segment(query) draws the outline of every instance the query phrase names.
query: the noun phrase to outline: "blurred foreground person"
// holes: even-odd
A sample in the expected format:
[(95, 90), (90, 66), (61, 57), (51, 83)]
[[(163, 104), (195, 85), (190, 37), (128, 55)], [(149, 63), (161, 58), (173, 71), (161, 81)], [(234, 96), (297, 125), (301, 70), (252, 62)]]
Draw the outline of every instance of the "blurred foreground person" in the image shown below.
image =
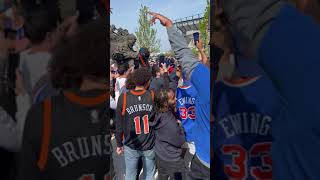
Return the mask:
[(50, 68), (50, 75), (53, 85), (58, 88), (62, 88), (63, 92), (57, 96), (46, 99), (44, 102), (33, 106), (29, 112), (26, 121), (22, 148), (20, 154), (18, 179), (24, 179), (41, 180), (46, 179), (50, 180), (73, 179), (102, 179), (107, 178), (109, 171), (110, 149), (110, 140), (108, 116), (109, 116), (107, 105), (109, 98), (106, 68), (106, 64), (105, 60), (109, 57), (107, 53), (109, 49), (105, 41), (108, 37), (106, 32), (107, 28), (106, 24), (100, 20), (96, 20), (80, 28), (79, 32), (72, 38), (57, 48), (53, 54), (53, 58)]

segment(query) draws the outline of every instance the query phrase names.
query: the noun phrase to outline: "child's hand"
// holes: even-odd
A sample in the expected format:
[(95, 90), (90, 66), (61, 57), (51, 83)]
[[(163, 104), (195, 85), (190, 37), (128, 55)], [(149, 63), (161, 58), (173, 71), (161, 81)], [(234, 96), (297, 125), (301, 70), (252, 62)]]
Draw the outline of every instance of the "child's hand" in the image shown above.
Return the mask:
[(124, 148), (122, 147), (117, 147), (116, 150), (117, 154), (120, 155), (124, 153)]

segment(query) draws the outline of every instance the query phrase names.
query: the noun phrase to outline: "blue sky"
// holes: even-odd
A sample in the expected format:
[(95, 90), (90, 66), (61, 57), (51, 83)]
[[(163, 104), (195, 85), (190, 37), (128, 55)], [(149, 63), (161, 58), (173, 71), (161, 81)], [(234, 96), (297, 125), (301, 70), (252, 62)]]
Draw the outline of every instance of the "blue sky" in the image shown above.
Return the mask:
[[(151, 11), (157, 12), (162, 14), (168, 17), (173, 20), (190, 16), (198, 14), (204, 13), (206, 5), (206, 0), (111, 0), (111, 6), (112, 10), (111, 19), (111, 24), (113, 24), (117, 27), (128, 29), (130, 33), (134, 33), (138, 26), (138, 20), (139, 10), (141, 5), (145, 5), (150, 8)], [(171, 49), (166, 32), (165, 28), (164, 28), (158, 23), (154, 26), (157, 30), (157, 35), (160, 42), (161, 47), (161, 51), (167, 51)]]

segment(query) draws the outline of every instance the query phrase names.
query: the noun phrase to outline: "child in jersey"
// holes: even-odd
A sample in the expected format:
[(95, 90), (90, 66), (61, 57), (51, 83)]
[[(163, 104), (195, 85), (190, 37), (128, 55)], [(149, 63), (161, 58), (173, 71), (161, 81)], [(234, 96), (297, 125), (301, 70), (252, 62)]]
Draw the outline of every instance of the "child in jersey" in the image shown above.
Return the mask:
[(105, 40), (108, 38), (107, 30), (107, 25), (105, 20), (96, 20), (80, 28), (76, 35), (64, 43), (59, 45), (53, 53), (52, 63), (50, 65), (50, 76), (54, 86), (64, 90), (58, 95), (47, 99), (42, 103), (33, 105), (27, 116), (22, 147), (19, 158), (18, 169), (19, 170), (17, 179), (31, 179), (35, 180), (46, 179), (56, 180), (65, 179), (107, 179), (109, 171), (110, 149), (110, 138), (108, 118), (109, 114), (107, 106), (109, 96), (108, 89), (106, 67), (105, 61), (108, 57), (109, 48)]
[(151, 73), (148, 67), (144, 67), (135, 70), (131, 75), (132, 80), (129, 81), (134, 84), (134, 89), (120, 95), (117, 106), (116, 119), (116, 127), (117, 153), (120, 154), (124, 153), (126, 169), (126, 180), (132, 180), (136, 178), (138, 161), (142, 156), (143, 162), (143, 170), (145, 179), (153, 179), (155, 171), (155, 153), (153, 149), (155, 141), (154, 128), (153, 129), (155, 116), (154, 107), (154, 91), (147, 90), (150, 84)]

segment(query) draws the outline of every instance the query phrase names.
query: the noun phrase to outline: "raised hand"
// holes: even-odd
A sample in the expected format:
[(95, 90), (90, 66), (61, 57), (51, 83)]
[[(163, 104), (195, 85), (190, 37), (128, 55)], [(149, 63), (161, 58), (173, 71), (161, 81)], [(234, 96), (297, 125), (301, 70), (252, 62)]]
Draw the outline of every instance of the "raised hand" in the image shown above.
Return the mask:
[(161, 74), (167, 73), (165, 72), (168, 72), (168, 68), (166, 64), (167, 63), (161, 63), (161, 68), (160, 66), (161, 72), (160, 70)]
[(156, 23), (156, 20), (159, 20), (161, 24), (167, 28), (169, 28), (173, 26), (173, 25), (172, 21), (168, 18), (158, 13), (151, 12), (147, 12), (152, 16), (151, 23), (154, 24)]
[(203, 43), (201, 39), (198, 39), (200, 40), (196, 42), (196, 47), (200, 50), (202, 50), (204, 48)]

